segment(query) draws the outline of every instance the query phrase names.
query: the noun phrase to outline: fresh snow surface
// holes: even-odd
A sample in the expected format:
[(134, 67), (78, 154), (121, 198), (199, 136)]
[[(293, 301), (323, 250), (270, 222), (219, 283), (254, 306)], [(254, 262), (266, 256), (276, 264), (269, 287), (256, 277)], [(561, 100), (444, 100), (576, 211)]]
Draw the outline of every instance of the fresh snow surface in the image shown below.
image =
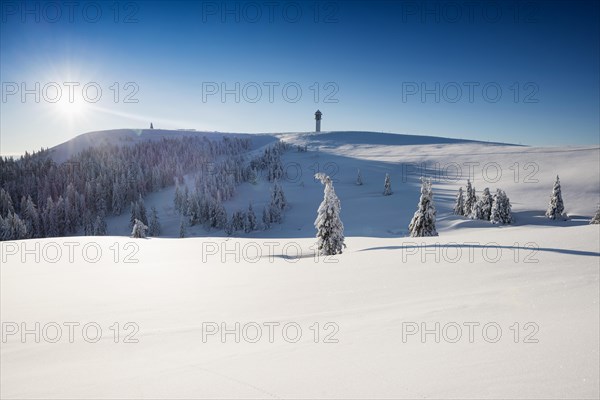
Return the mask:
[[(291, 144), (309, 145), (306, 154), (291, 149), (282, 156), (289, 177), (281, 183), (290, 204), (281, 226), (228, 238), (223, 232), (188, 227), (190, 238), (178, 239), (180, 217), (173, 212), (173, 187), (146, 196), (146, 208), (157, 206), (163, 234), (160, 238), (130, 239), (129, 214), (107, 218), (109, 236), (56, 238), (1, 243), (0, 308), (4, 334), (0, 354), (0, 398), (301, 398), (599, 398), (600, 225), (588, 225), (600, 199), (600, 151), (598, 147), (548, 148), (504, 145), (376, 133), (326, 132), (320, 134), (294, 133), (276, 135)], [(485, 187), (503, 189), (511, 200), (515, 224), (503, 227), (451, 215), (458, 186), (464, 187), (469, 176), (479, 196)], [(328, 173), (333, 179), (345, 229), (347, 248), (341, 256), (314, 256), (316, 210), (323, 198), (323, 186), (312, 178), (316, 171)], [(408, 225), (419, 201), (420, 175), (432, 175), (439, 237), (408, 238)], [(226, 207), (229, 214), (251, 202), (259, 219), (271, 185), (261, 179), (257, 185), (243, 184)], [(543, 217), (558, 173), (569, 221), (550, 221)], [(385, 173), (390, 173), (393, 195), (382, 196)], [(273, 136), (256, 136), (255, 151), (272, 142)], [(63, 157), (85, 145), (62, 144)], [(32, 332), (21, 338), (22, 327), (34, 331), (39, 321), (39, 344)], [(66, 323), (76, 323), (71, 344)], [(56, 334), (55, 323), (61, 327), (62, 337), (51, 344)], [(96, 326), (103, 331), (97, 343), (87, 343), (96, 336)], [(364, 185), (354, 185), (360, 168)], [(434, 176), (445, 169), (451, 178)], [(239, 343), (234, 333), (239, 322)], [(85, 338), (81, 326), (89, 324)], [(223, 327), (232, 331), (222, 338)], [(263, 334), (256, 340), (257, 325)], [(423, 327), (431, 331), (422, 338)], [(7, 334), (16, 325), (17, 334)]]

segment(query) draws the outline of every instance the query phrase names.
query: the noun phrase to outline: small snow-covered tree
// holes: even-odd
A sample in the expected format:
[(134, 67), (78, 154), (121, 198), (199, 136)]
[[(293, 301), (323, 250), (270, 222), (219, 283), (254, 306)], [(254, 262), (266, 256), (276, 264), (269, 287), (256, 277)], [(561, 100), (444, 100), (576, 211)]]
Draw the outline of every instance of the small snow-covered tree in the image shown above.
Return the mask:
[(466, 216), (471, 216), (472, 212), (473, 212), (473, 208), (476, 202), (476, 197), (475, 190), (472, 186), (470, 180), (467, 180), (466, 191), (466, 198), (464, 202), (464, 208), (463, 215)]
[(324, 192), (324, 198), (318, 209), (317, 216), (314, 225), (317, 230), (317, 236), (318, 240), (317, 245), (319, 252), (323, 255), (333, 255), (342, 253), (342, 249), (346, 247), (344, 243), (344, 229), (343, 224), (340, 218), (341, 204), (336, 194), (330, 177), (322, 173), (316, 173), (315, 178), (319, 180), (325, 185)]
[(270, 219), (270, 223), (281, 223), (283, 216), (283, 212), (287, 204), (287, 200), (281, 187), (277, 181), (276, 181), (272, 189), (271, 196), (271, 201), (269, 205), (268, 215)]
[(265, 205), (263, 209), (262, 217), (262, 221), (264, 228), (265, 229), (266, 229), (270, 228), (271, 222), (270, 207), (266, 205)]
[(186, 235), (186, 228), (185, 223), (183, 218), (181, 218), (179, 232), (179, 236), (180, 238), (184, 238)]
[(505, 192), (501, 189), (497, 189), (495, 196), (494, 194), (492, 209), (491, 207), (490, 221), (494, 224), (511, 224), (513, 221), (511, 210), (511, 206), (510, 201)]
[(252, 167), (249, 169), (248, 176), (248, 182), (252, 184), (257, 184), (258, 180), (258, 172), (256, 168)]
[(469, 215), (469, 218), (476, 220), (478, 220), (483, 219), (483, 215), (482, 204), (478, 199), (474, 204), (472, 208), (471, 215)]
[(145, 204), (141, 194), (140, 193), (138, 200), (138, 219), (142, 222), (147, 225), (148, 224), (148, 220), (147, 215)]
[(590, 220), (590, 224), (600, 224), (600, 205), (599, 205), (595, 214), (593, 218)]
[(138, 219), (134, 220), (134, 224), (132, 232), (131, 237), (136, 238), (145, 238), (146, 236), (146, 232), (148, 228), (143, 222)]
[(433, 200), (433, 195), (431, 181), (421, 177), (421, 194), (417, 209), (409, 225), (410, 237), (417, 237), (438, 236), (436, 229), (436, 212)]
[(24, 221), (20, 219), (18, 215), (12, 211), (9, 211), (7, 217), (5, 218), (0, 217), (0, 240), (6, 240), (4, 241), (26, 239), (28, 236), (27, 227)]
[(149, 223), (149, 227), (148, 232), (150, 236), (155, 237), (159, 236), (160, 232), (160, 225), (158, 217), (156, 208), (152, 205), (151, 211), (151, 215)]
[(182, 211), (183, 203), (183, 199), (179, 184), (178, 186), (177, 184), (175, 191), (174, 198), (174, 204), (175, 210), (181, 213)]
[(94, 227), (93, 228), (95, 237), (96, 236), (103, 236), (107, 235), (107, 225), (102, 212), (101, 214), (97, 215), (96, 219), (94, 223)]
[(545, 214), (549, 219), (559, 219), (563, 217), (564, 207), (561, 190), (560, 180), (558, 174), (554, 183), (551, 197), (549, 203), (548, 208)]
[(41, 237), (40, 226), (40, 217), (35, 205), (32, 200), (28, 194), (27, 198), (24, 198), (24, 204), (21, 208), (21, 219), (25, 222), (30, 239), (36, 237)]
[(489, 188), (485, 188), (481, 196), (477, 201), (471, 216), (473, 219), (490, 220), (491, 211), (492, 207), (493, 199), (490, 193)]
[(6, 218), (9, 214), (10, 212), (14, 212), (15, 210), (14, 209), (12, 200), (10, 194), (4, 188), (0, 188), (0, 216), (4, 217)]
[(248, 233), (253, 231), (257, 229), (257, 218), (253, 210), (252, 204), (250, 202), (246, 215), (245, 232)]
[(455, 215), (464, 215), (464, 199), (463, 190), (461, 186), (458, 191), (455, 204), (454, 211), (453, 211)]
[(384, 188), (383, 195), (386, 196), (391, 195), (392, 193), (390, 176), (386, 173), (384, 184)]
[(356, 185), (363, 185), (363, 181), (362, 176), (360, 169), (358, 169), (358, 171), (356, 181)]
[(245, 221), (246, 217), (243, 211), (239, 210), (233, 212), (231, 220), (231, 225), (232, 233), (234, 233), (238, 231), (241, 231), (245, 229)]

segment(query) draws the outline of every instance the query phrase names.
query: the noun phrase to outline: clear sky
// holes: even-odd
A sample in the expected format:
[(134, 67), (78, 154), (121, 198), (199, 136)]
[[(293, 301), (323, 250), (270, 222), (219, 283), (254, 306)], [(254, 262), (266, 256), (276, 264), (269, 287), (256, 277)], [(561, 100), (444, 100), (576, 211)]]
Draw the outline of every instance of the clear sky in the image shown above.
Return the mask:
[(120, 128), (147, 128), (152, 121), (155, 128), (212, 130), (238, 132), (280, 132), (313, 130), (315, 109), (323, 111), (322, 130), (362, 130), (431, 135), (538, 145), (599, 144), (600, 5), (598, 1), (497, 1), (385, 1), (381, 2), (225, 1), (182, 2), (136, 1), (21, 2), (3, 0), (0, 45), (2, 93), (0, 142), (2, 155), (53, 146), (87, 131)]

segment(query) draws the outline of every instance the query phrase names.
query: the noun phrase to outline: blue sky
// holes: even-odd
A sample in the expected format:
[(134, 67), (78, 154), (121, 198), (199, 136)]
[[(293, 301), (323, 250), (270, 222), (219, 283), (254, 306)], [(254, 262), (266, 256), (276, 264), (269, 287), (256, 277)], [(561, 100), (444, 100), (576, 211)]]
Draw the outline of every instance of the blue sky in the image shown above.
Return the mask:
[[(87, 131), (118, 128), (147, 128), (152, 121), (156, 128), (256, 132), (308, 131), (314, 129), (314, 113), (317, 108), (323, 112), (322, 130), (362, 130), (431, 135), (538, 145), (599, 144), (600, 7), (597, 2), (518, 2), (404, 1), (360, 2), (269, 1), (149, 2), (79, 1), (73, 9), (68, 3), (31, 1), (2, 1), (0, 56), (2, 88), (1, 154), (16, 154), (57, 144)], [(69, 87), (73, 88), (73, 102), (69, 101)], [(32, 91), (22, 98), (23, 88)]]

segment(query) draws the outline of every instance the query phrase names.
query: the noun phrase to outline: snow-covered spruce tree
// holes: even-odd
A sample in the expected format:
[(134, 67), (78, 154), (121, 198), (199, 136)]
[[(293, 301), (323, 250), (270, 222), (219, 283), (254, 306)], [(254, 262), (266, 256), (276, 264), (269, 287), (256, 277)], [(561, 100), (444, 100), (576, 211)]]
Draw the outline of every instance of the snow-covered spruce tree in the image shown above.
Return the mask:
[(9, 211), (6, 218), (0, 217), (0, 240), (4, 241), (25, 239), (28, 237), (27, 228), (25, 222), (21, 220), (19, 216), (15, 213), (13, 211)]
[(433, 201), (433, 195), (431, 181), (421, 178), (421, 194), (417, 209), (409, 225), (410, 237), (417, 237), (438, 236), (435, 225), (436, 219), (436, 212)]
[(492, 196), (489, 190), (489, 188), (485, 188), (480, 199), (477, 201), (478, 207), (479, 216), (477, 216), (477, 219), (490, 220), (491, 213), (493, 200)]
[(497, 189), (495, 196), (494, 194), (492, 209), (491, 207), (490, 221), (494, 224), (511, 224), (513, 221), (511, 210), (511, 206), (510, 201), (505, 192), (501, 189)]
[(553, 189), (548, 208), (545, 214), (549, 219), (562, 219), (563, 217), (564, 207), (561, 190), (560, 180), (558, 174), (553, 186)]
[(258, 172), (256, 168), (251, 167), (249, 168), (248, 177), (248, 182), (254, 185), (257, 184), (258, 180)]
[(41, 230), (40, 217), (36, 207), (32, 200), (31, 196), (28, 194), (27, 198), (23, 197), (24, 201), (21, 210), (21, 219), (25, 222), (29, 238), (33, 238), (42, 237)]
[(138, 215), (138, 219), (146, 225), (148, 224), (148, 221), (147, 214), (144, 201), (141, 194), (140, 193), (138, 200), (138, 210), (139, 214)]
[(233, 212), (231, 220), (231, 225), (232, 233), (233, 233), (244, 230), (245, 228), (245, 223), (246, 217), (244, 212), (240, 210), (237, 210)]
[(131, 237), (136, 238), (145, 238), (146, 236), (146, 232), (148, 228), (143, 222), (137, 219), (136, 219), (134, 223), (134, 226), (132, 232)]
[(475, 190), (472, 186), (470, 180), (467, 180), (466, 191), (466, 198), (464, 202), (464, 206), (463, 215), (469, 217), (471, 216), (473, 209), (474, 204), (475, 206), (476, 201), (476, 197)]
[(245, 231), (247, 233), (254, 231), (257, 229), (257, 219), (255, 214), (251, 203), (249, 203), (249, 205), (248, 210), (246, 214)]
[(269, 228), (270, 228), (271, 222), (270, 207), (266, 205), (265, 205), (263, 209), (262, 218), (262, 222), (265, 230)]
[(383, 195), (386, 196), (391, 195), (392, 193), (391, 185), (391, 181), (389, 176), (390, 175), (386, 173), (384, 184), (384, 188)]
[(107, 235), (107, 226), (103, 213), (100, 213), (96, 218), (93, 229), (94, 231), (94, 235), (97, 236), (103, 236)]
[(174, 206), (176, 211), (180, 213), (182, 212), (182, 202), (183, 204), (182, 194), (180, 188), (180, 187), (177, 183), (174, 196)]
[(136, 219), (138, 219), (139, 213), (138, 204), (135, 200), (131, 202), (130, 211), (130, 221), (129, 225), (132, 229), (135, 224)]
[(464, 199), (463, 190), (461, 186), (458, 191), (455, 204), (454, 211), (453, 211), (455, 215), (464, 215)]
[(317, 216), (314, 225), (317, 230), (317, 236), (318, 240), (317, 245), (320, 254), (325, 255), (333, 255), (342, 253), (342, 249), (346, 247), (344, 243), (344, 229), (343, 224), (340, 218), (341, 206), (340, 201), (335, 193), (334, 187), (330, 177), (322, 173), (316, 173), (315, 178), (319, 180), (325, 185), (324, 192), (324, 198), (318, 209)]
[(156, 237), (160, 235), (160, 225), (158, 217), (156, 208), (152, 205), (151, 211), (151, 215), (150, 219), (149, 224), (148, 234), (153, 237)]
[(356, 185), (363, 185), (363, 181), (362, 176), (360, 169), (358, 169), (358, 171), (356, 181)]
[(183, 218), (181, 218), (179, 232), (179, 236), (180, 238), (184, 238), (186, 235), (186, 228), (185, 223)]
[(590, 220), (590, 224), (600, 224), (600, 205), (599, 205), (595, 214), (593, 218)]
[(10, 212), (14, 212), (15, 210), (14, 209), (12, 200), (10, 195), (4, 188), (0, 188), (0, 216), (4, 217), (5, 219), (9, 214)]
[(483, 216), (482, 203), (477, 199), (473, 205), (471, 213), (468, 217), (475, 220), (477, 220), (483, 219)]
[(283, 211), (287, 205), (287, 201), (285, 197), (284, 193), (281, 187), (276, 180), (271, 193), (271, 201), (269, 205), (268, 213), (270, 218), (270, 223), (281, 223), (283, 216)]

